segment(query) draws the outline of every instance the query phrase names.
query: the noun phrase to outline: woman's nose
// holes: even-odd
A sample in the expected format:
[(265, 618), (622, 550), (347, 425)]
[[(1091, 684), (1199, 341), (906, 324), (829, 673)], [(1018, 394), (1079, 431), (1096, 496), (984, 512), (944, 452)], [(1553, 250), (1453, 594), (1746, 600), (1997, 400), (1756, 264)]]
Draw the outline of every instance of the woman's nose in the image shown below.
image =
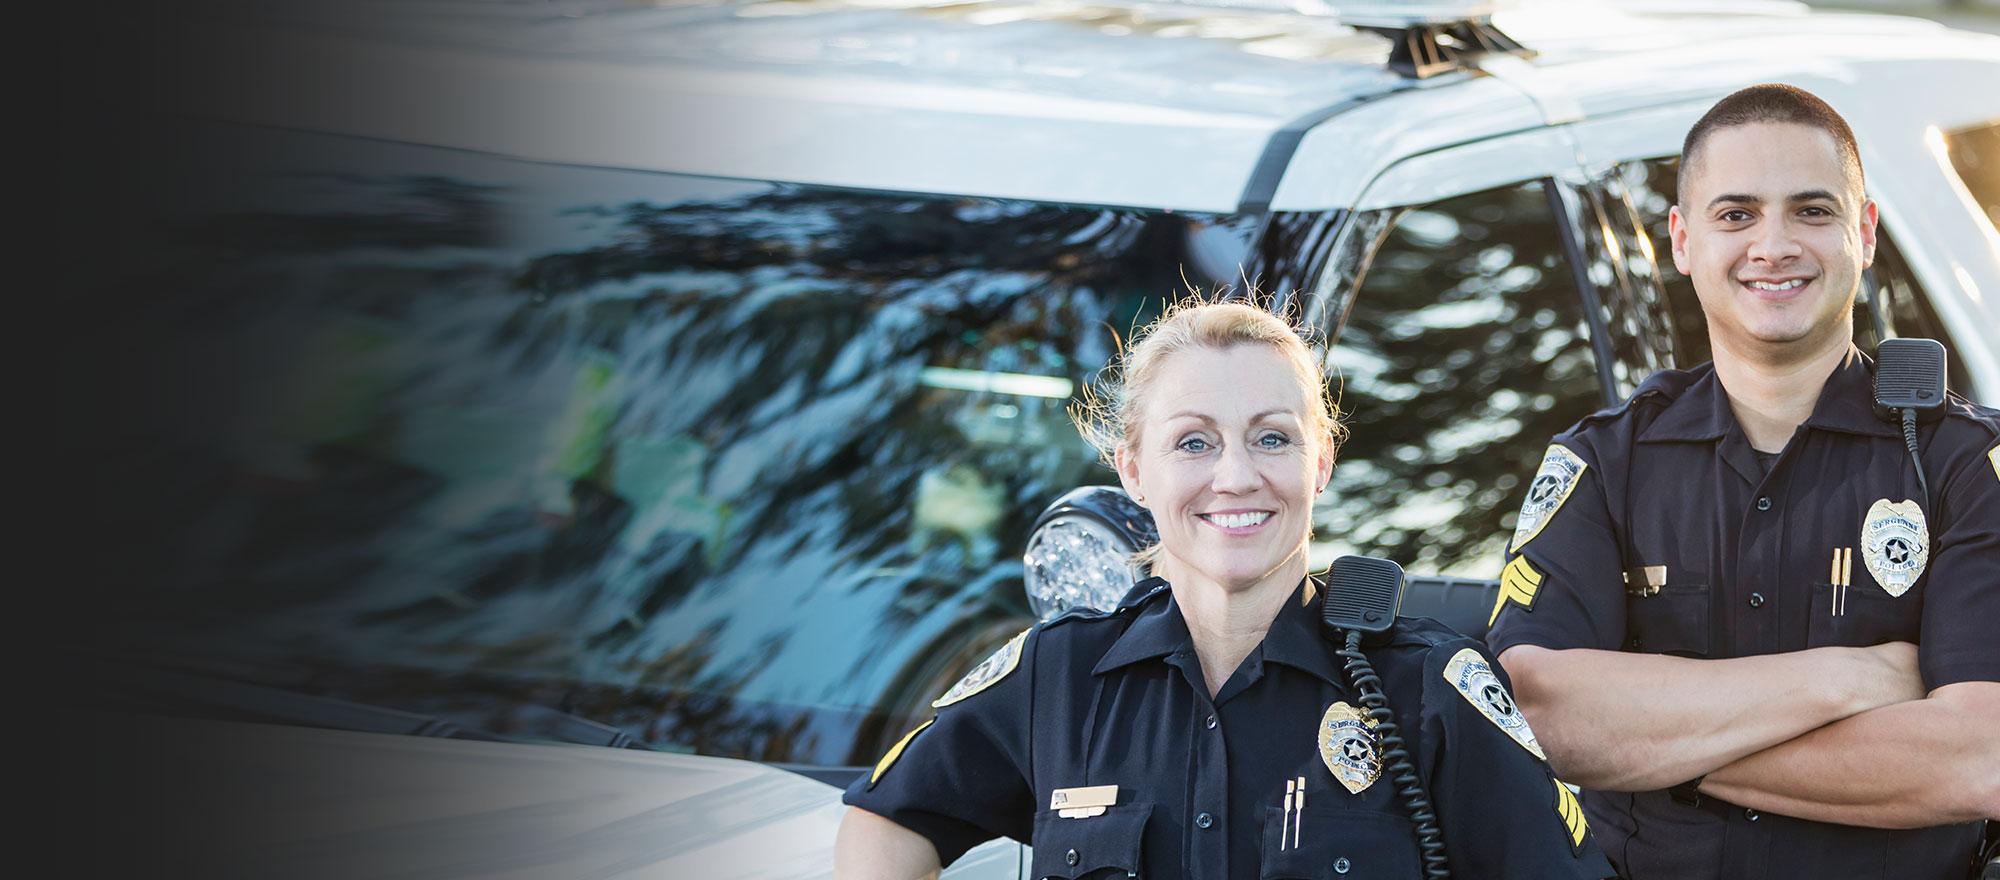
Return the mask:
[(1247, 449), (1239, 446), (1224, 449), (1218, 460), (1212, 476), (1211, 487), (1214, 492), (1226, 494), (1237, 494), (1254, 490), (1259, 483), (1259, 477)]

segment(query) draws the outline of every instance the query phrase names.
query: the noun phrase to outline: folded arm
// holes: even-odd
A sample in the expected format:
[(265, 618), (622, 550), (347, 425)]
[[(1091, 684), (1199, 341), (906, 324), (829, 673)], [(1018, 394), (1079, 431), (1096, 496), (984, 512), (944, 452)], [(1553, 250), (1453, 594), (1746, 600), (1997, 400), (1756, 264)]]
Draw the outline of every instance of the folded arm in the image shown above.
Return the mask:
[(1512, 646), (1499, 657), (1514, 682), (1517, 700), (1558, 773), (1573, 784), (1604, 791), (1648, 791), (1680, 784), (1859, 712), (1923, 697), (1914, 647), (1904, 642), (1869, 648), (1821, 648), (1781, 654), (1710, 660), (1587, 649), (1553, 650), (1530, 645)]
[(1964, 682), (1940, 687), (1924, 699), (1881, 707), (1846, 718), (1709, 772), (1699, 790), (1728, 801), (1766, 811), (1824, 822), (1887, 828), (1910, 828), (2000, 818), (2000, 737), (2000, 682)]

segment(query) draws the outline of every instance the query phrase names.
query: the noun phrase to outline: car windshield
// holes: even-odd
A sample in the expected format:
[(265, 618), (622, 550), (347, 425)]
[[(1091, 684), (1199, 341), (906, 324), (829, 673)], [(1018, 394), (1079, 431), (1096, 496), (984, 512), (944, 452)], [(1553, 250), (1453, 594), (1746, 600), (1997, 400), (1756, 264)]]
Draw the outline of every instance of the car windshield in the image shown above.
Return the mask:
[(530, 706), (548, 706), (618, 726), (664, 748), (819, 766), (866, 762), (976, 655), (1029, 623), (1019, 556), (1035, 515), (1069, 487), (1113, 480), (1070, 425), (1064, 408), (1114, 353), (1117, 337), (1179, 290), (1236, 281), (1255, 226), (1237, 217), (858, 192), (532, 164), (452, 151), (204, 125), (180, 145), (198, 165), (153, 272), (169, 281), (105, 341), (126, 356), (110, 406), (136, 414), (107, 436), (98, 476), (121, 498), (108, 526), (146, 539), (109, 565), (123, 589), (107, 638), (123, 650), (204, 662), (502, 733), (534, 734)]

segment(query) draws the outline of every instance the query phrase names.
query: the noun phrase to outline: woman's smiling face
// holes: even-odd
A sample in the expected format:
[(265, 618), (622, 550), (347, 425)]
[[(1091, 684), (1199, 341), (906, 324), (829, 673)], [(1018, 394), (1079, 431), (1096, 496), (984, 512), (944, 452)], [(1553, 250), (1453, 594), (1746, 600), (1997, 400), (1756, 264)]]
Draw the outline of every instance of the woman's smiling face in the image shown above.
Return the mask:
[(1223, 348), (1197, 347), (1169, 354), (1146, 385), (1137, 435), (1118, 454), (1118, 469), (1124, 488), (1152, 512), (1160, 533), (1160, 554), (1155, 571), (1166, 578), (1207, 580), (1232, 591), (1250, 588), (1278, 574), (1292, 581), (1304, 576), (1312, 503), (1332, 473), (1331, 437), (1319, 436), (1311, 426), (1319, 388), (1304, 386), (1291, 361), (1273, 345), (1241, 344)]

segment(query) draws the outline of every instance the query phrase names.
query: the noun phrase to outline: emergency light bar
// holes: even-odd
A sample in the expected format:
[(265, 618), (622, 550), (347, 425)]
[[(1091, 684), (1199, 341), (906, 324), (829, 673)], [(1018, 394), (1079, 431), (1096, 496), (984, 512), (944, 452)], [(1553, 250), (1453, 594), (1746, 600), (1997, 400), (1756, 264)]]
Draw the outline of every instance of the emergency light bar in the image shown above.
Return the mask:
[(1331, 18), (1349, 26), (1383, 36), (1393, 43), (1387, 67), (1405, 77), (1419, 79), (1470, 67), (1473, 59), (1493, 53), (1529, 57), (1535, 54), (1493, 26), (1491, 16), (1513, 4), (1499, 0), (1295, 0), (1178, 0), (1177, 5), (1236, 10), (1284, 12)]

